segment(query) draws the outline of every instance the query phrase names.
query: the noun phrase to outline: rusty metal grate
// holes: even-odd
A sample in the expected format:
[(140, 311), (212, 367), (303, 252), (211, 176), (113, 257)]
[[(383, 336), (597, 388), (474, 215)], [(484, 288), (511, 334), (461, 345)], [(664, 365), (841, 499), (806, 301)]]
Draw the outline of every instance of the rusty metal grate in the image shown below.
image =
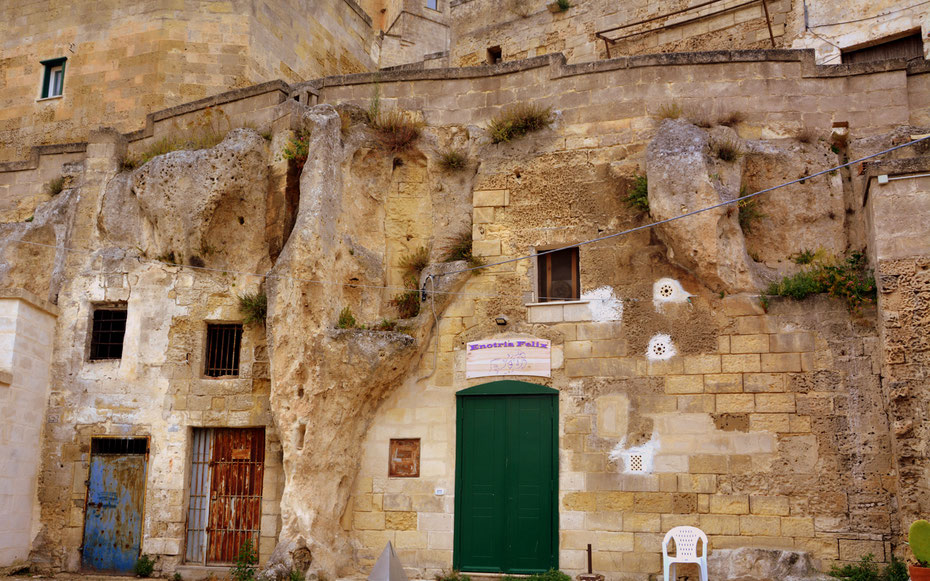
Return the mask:
[(195, 429), (193, 436), (193, 452), (191, 462), (191, 481), (187, 531), (186, 561), (206, 564), (221, 564), (234, 562), (244, 541), (251, 540), (257, 556), (259, 543), (261, 516), (261, 503), (264, 467), (264, 428), (233, 429), (229, 428)]
[(90, 355), (90, 360), (121, 359), (127, 318), (127, 312), (126, 307), (120, 308), (96, 308), (93, 313)]
[(242, 324), (207, 324), (205, 368), (204, 375), (209, 377), (232, 376), (239, 376), (239, 356), (241, 343), (242, 329)]

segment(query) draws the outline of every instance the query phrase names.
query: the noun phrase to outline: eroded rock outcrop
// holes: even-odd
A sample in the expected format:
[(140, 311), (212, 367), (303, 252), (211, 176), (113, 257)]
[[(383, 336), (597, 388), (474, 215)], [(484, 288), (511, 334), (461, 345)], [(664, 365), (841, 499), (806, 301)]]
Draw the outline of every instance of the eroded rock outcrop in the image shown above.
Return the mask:
[(817, 571), (809, 554), (803, 552), (786, 550), (755, 548), (747, 548), (733, 549), (715, 549), (708, 554), (708, 573), (710, 578), (731, 581), (825, 581), (832, 578)]

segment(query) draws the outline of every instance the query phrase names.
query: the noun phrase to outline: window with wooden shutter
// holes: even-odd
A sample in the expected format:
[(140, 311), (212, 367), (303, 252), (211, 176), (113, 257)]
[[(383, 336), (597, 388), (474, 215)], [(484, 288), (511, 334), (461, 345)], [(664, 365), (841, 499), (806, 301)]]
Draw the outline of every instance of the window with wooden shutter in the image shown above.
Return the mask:
[(544, 254), (537, 256), (538, 286), (538, 302), (579, 300), (580, 296), (579, 269), (579, 253), (577, 247)]

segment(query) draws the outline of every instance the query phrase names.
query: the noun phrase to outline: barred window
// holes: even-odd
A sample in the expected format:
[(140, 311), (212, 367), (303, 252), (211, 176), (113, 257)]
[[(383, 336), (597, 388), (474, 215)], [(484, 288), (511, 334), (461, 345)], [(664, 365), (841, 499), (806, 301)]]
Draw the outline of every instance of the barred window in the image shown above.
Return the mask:
[(90, 360), (121, 359), (127, 319), (127, 309), (124, 305), (113, 307), (96, 307), (93, 313), (93, 318), (91, 338)]
[(209, 377), (232, 376), (239, 376), (239, 367), (241, 339), (243, 328), (241, 324), (207, 324), (205, 368), (204, 375)]

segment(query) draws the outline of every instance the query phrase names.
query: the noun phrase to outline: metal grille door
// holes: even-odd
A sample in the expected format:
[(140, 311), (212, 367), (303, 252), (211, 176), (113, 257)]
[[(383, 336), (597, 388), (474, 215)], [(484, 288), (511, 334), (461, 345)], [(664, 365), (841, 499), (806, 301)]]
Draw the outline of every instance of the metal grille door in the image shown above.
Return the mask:
[(260, 531), (264, 451), (264, 428), (231, 429), (218, 428), (195, 430), (192, 462), (190, 504), (188, 519), (188, 539), (186, 555), (188, 561), (209, 564), (227, 564), (235, 561), (242, 543), (250, 539), (257, 554)]

